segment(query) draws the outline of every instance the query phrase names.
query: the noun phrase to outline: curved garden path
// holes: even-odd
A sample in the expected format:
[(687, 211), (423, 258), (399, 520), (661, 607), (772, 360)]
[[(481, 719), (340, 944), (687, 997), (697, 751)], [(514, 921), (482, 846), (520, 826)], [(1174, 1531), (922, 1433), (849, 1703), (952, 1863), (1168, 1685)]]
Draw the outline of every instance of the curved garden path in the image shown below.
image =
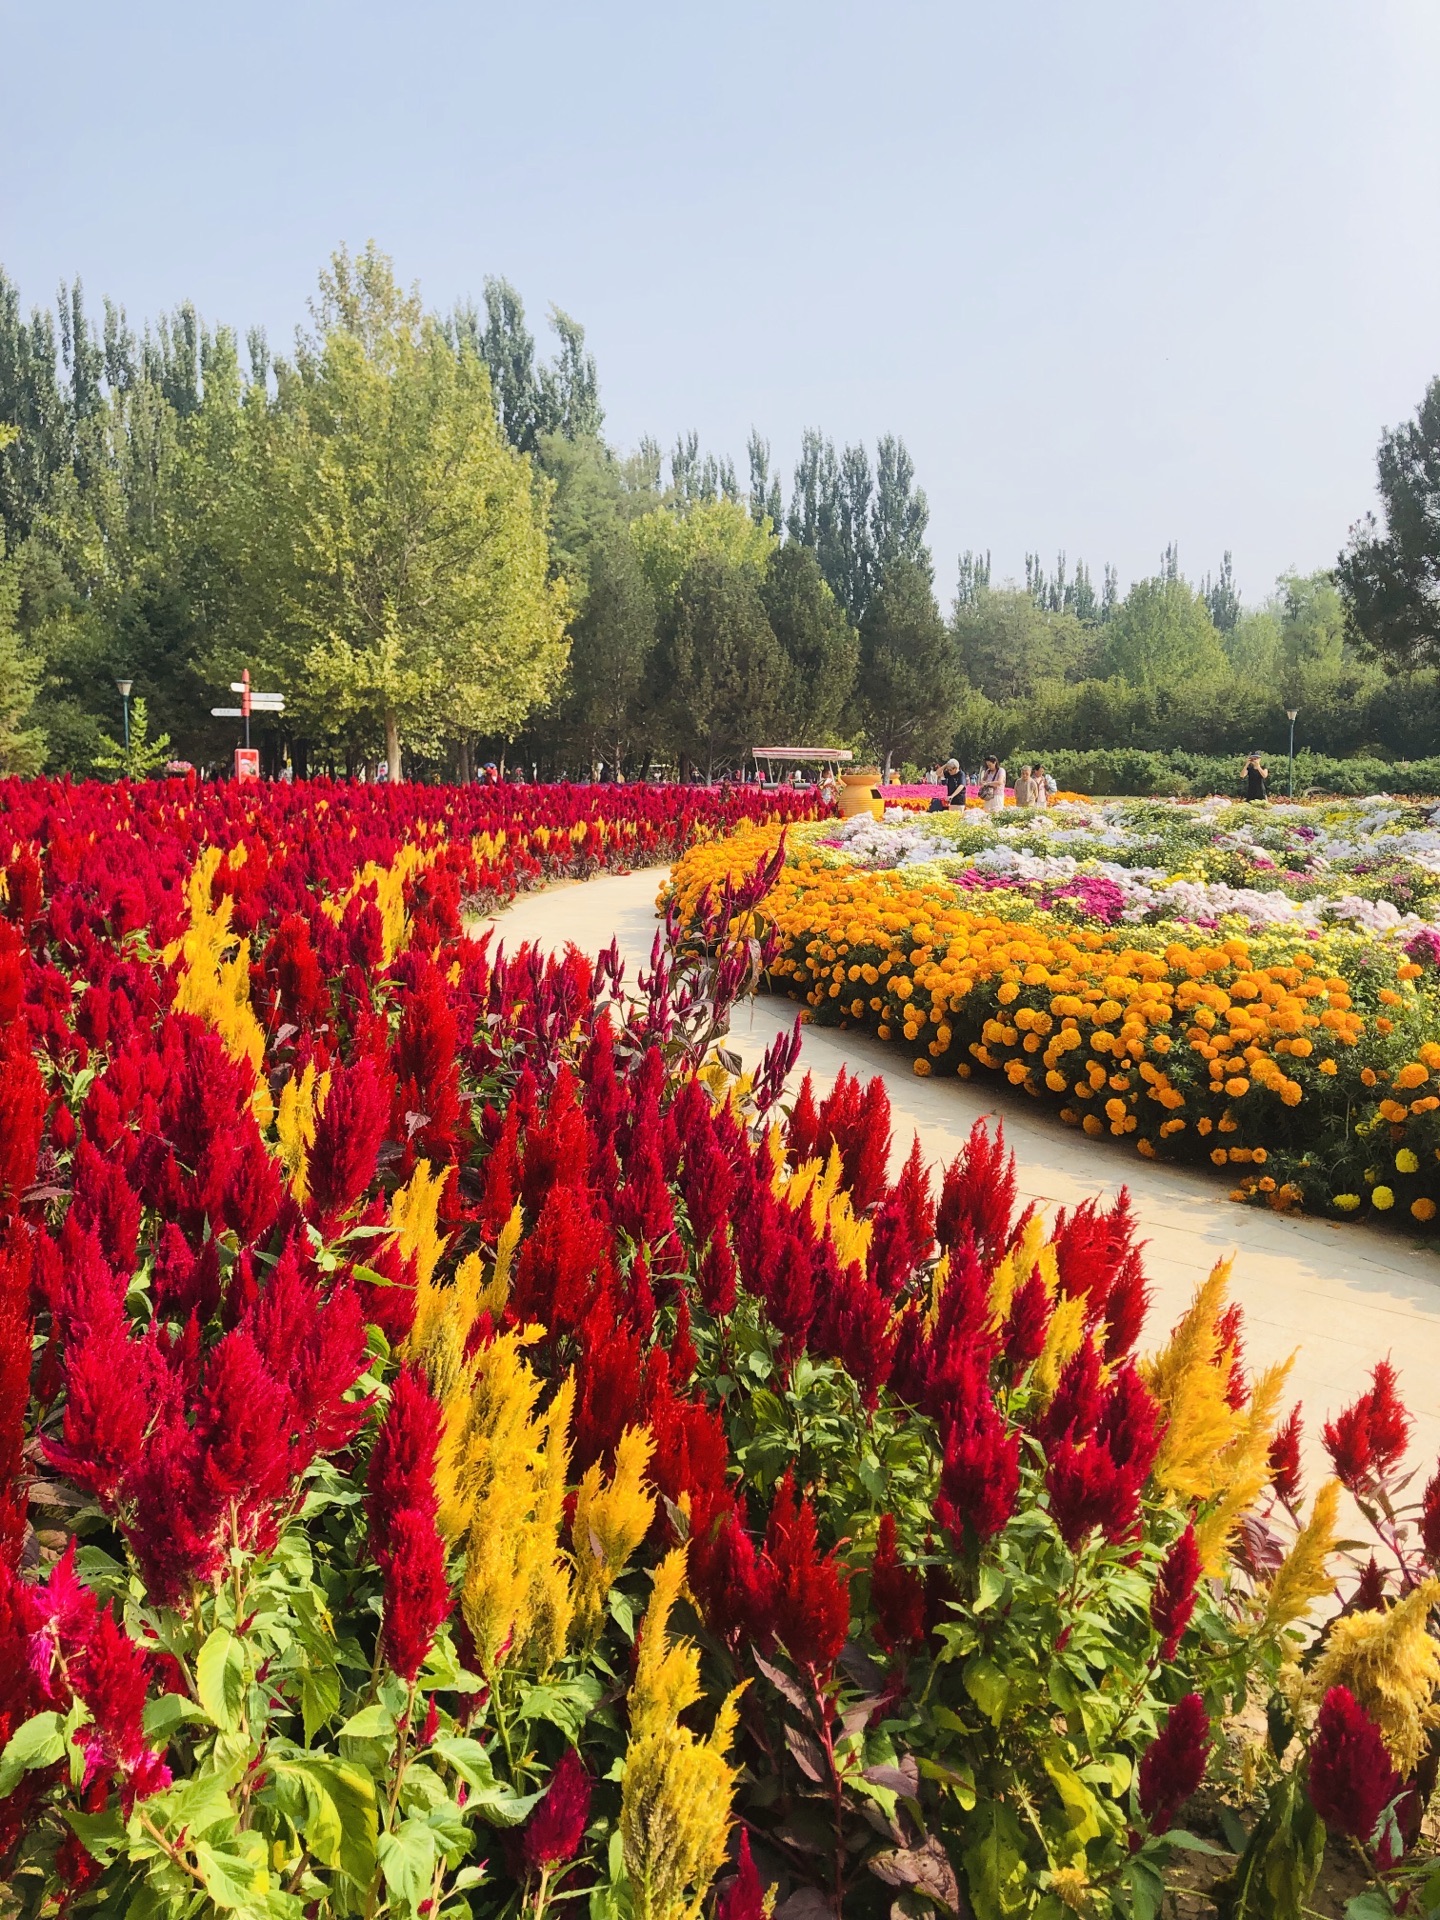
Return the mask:
[[(893, 1111), (895, 1152), (902, 1159), (915, 1132), (929, 1161), (949, 1163), (977, 1117), (1000, 1118), (1016, 1155), (1020, 1195), (1051, 1208), (1128, 1186), (1139, 1218), (1154, 1297), (1148, 1334), (1158, 1341), (1217, 1258), (1236, 1252), (1232, 1293), (1245, 1305), (1248, 1361), (1262, 1366), (1298, 1348), (1289, 1394), (1305, 1401), (1307, 1453), (1316, 1472), (1320, 1421), (1365, 1388), (1373, 1361), (1389, 1355), (1400, 1372), (1403, 1393), (1416, 1418), (1415, 1455), (1428, 1477), (1440, 1452), (1440, 1254), (1399, 1234), (1306, 1218), (1292, 1219), (1227, 1203), (1223, 1183), (1189, 1170), (1151, 1163), (1103, 1143), (1091, 1143), (1030, 1103), (978, 1082), (916, 1078), (898, 1050), (858, 1032), (806, 1027), (798, 1073), (810, 1070), (820, 1093), (828, 1090), (841, 1066), (885, 1079)], [(557, 950), (571, 942), (592, 956), (617, 937), (629, 982), (648, 957), (656, 925), (654, 901), (665, 870), (651, 869), (527, 895), (493, 918), (496, 935), (512, 948), (526, 941)], [(750, 1065), (797, 1010), (789, 1000), (764, 995), (738, 1010), (730, 1042)]]

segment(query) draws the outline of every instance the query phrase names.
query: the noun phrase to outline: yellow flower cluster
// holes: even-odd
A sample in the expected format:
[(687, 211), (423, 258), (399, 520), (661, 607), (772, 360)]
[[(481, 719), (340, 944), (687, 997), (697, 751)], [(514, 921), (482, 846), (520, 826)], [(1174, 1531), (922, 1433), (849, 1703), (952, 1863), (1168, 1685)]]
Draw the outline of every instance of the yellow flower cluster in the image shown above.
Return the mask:
[(1307, 1694), (1318, 1702), (1333, 1685), (1347, 1687), (1380, 1729), (1397, 1769), (1406, 1776), (1414, 1770), (1440, 1717), (1436, 1696), (1440, 1681), (1440, 1644), (1428, 1629), (1429, 1612), (1440, 1600), (1440, 1580), (1428, 1579), (1386, 1611), (1363, 1611), (1338, 1618), (1331, 1627), (1324, 1651), (1308, 1677)]
[[(247, 1063), (257, 1078), (253, 1106), (263, 1128), (273, 1117), (273, 1102), (262, 1073), (265, 1047), (264, 1034), (251, 1006), (249, 994), (250, 954), (249, 941), (230, 932), (233, 904), (231, 895), (223, 894), (217, 907), (213, 900), (213, 882), (224, 855), (219, 847), (205, 848), (186, 879), (188, 924), (183, 934), (163, 954), (168, 965), (180, 960), (173, 1001), (176, 1011), (195, 1015), (218, 1034), (233, 1061)], [(243, 844), (229, 855), (232, 867), (242, 863), (245, 851)]]
[(686, 1551), (672, 1550), (656, 1571), (651, 1601), (643, 1622), (634, 1682), (629, 1695), (629, 1741), (625, 1758), (620, 1829), (625, 1867), (632, 1889), (636, 1920), (689, 1920), (700, 1914), (711, 1881), (724, 1858), (737, 1770), (727, 1757), (737, 1718), (738, 1688), (723, 1701), (709, 1737), (700, 1740), (680, 1718), (703, 1697), (698, 1650), (689, 1641), (669, 1639), (669, 1620), (685, 1579)]
[(1154, 1470), (1157, 1483), (1168, 1495), (1200, 1503), (1204, 1510), (1196, 1525), (1196, 1540), (1204, 1568), (1210, 1575), (1222, 1571), (1232, 1533), (1273, 1477), (1269, 1454), (1283, 1389), (1293, 1358), (1268, 1369), (1254, 1381), (1247, 1402), (1233, 1409), (1227, 1398), (1232, 1356), (1221, 1333), (1231, 1262), (1217, 1262), (1162, 1352), (1142, 1368), (1146, 1383), (1161, 1405), (1166, 1418), (1164, 1437)]
[[(944, 880), (839, 865), (792, 832), (787, 863), (760, 913), (781, 938), (774, 976), (819, 1019), (865, 1025), (914, 1049), (917, 1073), (987, 1069), (1032, 1096), (1058, 1099), (1062, 1118), (1093, 1136), (1128, 1138), (1145, 1157), (1183, 1156), (1236, 1170), (1242, 1195), (1258, 1194), (1280, 1211), (1300, 1203), (1303, 1188), (1266, 1170), (1282, 1110), (1322, 1102), (1326, 1112), (1353, 1093), (1360, 1133), (1387, 1128), (1393, 1139), (1440, 1109), (1440, 1043), (1409, 1046), (1398, 1024), (1417, 1007), (1414, 963), (1396, 966), (1397, 986), (1379, 990), (1380, 1014), (1362, 1013), (1351, 983), (1302, 942), (1263, 962), (1244, 938), (1143, 944), (1128, 930), (1079, 927), (991, 893), (981, 903)], [(778, 829), (761, 826), (685, 854), (670, 882), (683, 915), (692, 913), (702, 893), (749, 872), (775, 849)], [(1430, 1148), (1400, 1152), (1392, 1164), (1407, 1179), (1437, 1175)], [(1397, 1203), (1397, 1189), (1373, 1170), (1365, 1175), (1372, 1205), (1381, 1212)], [(1422, 1193), (1407, 1204), (1421, 1223), (1436, 1217), (1436, 1202)], [(1325, 1193), (1340, 1212), (1360, 1206), (1360, 1195)]]

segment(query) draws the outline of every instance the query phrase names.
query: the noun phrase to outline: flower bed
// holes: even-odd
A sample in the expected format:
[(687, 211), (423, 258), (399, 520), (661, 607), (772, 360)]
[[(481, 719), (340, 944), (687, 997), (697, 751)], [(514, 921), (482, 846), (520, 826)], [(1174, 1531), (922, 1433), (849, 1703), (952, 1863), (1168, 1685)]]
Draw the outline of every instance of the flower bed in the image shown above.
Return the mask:
[[(728, 1074), (716, 1048), (758, 953), (730, 936), (779, 876), (774, 863), (696, 916), (697, 941), (660, 950), (637, 998), (620, 996), (616, 958), (501, 956), (463, 933), (458, 902), (487, 864), (454, 830), (535, 837), (514, 812), (490, 824), (428, 796), (99, 793), (42, 790), (6, 872), (0, 946), (0, 1857), (9, 1903), (28, 1914), (539, 1916), (583, 1898), (595, 1920), (878, 1914), (1155, 1914), (1196, 1787), (1270, 1797), (1236, 1872), (1309, 1889), (1328, 1821), (1401, 1894), (1417, 1882), (1408, 1807), (1424, 1781), (1435, 1686), (1424, 1557), (1440, 1558), (1440, 1481), (1427, 1490), (1418, 1545), (1395, 1507), (1405, 1425), (1388, 1380), (1338, 1420), (1331, 1454), (1358, 1491), (1378, 1487), (1403, 1565), (1371, 1576), (1315, 1673), (1272, 1699), (1272, 1748), (1241, 1751), (1221, 1720), (1253, 1688), (1269, 1697), (1312, 1600), (1330, 1586), (1335, 1492), (1321, 1490), (1302, 1525), (1296, 1419), (1277, 1430), (1285, 1370), (1249, 1378), (1220, 1269), (1156, 1359), (1134, 1359), (1147, 1292), (1126, 1206), (1015, 1218), (1013, 1165), (982, 1130), (934, 1189), (916, 1150), (892, 1179), (884, 1087), (849, 1080), (773, 1119), (795, 1046), (782, 1036), (751, 1083)], [(544, 831), (611, 835), (600, 810)]]
[[(1327, 930), (1246, 932), (1171, 922), (1105, 924), (1115, 875), (1090, 867), (1029, 878), (1040, 889), (1065, 886), (1061, 900), (992, 885), (994, 870), (977, 864), (999, 843), (992, 829), (948, 871), (929, 858), (929, 835), (910, 821), (838, 829), (832, 822), (793, 833), (785, 866), (762, 911), (780, 942), (773, 977), (827, 1023), (862, 1025), (909, 1047), (919, 1074), (995, 1072), (1089, 1134), (1130, 1140), (1142, 1155), (1223, 1167), (1240, 1197), (1343, 1216), (1392, 1213), (1427, 1228), (1440, 1210), (1440, 991), (1428, 931), (1405, 927), (1383, 940), (1332, 924)], [(778, 842), (779, 829), (757, 829), (691, 853), (677, 865), (673, 882), (682, 916), (722, 876), (744, 871)]]

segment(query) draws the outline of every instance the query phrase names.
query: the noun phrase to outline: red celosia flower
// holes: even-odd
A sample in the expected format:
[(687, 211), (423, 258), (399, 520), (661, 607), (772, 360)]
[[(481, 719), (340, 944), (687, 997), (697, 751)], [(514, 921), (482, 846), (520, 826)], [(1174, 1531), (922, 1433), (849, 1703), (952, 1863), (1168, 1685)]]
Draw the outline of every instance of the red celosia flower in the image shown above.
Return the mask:
[(1012, 1380), (1017, 1380), (1038, 1357), (1043, 1348), (1051, 1312), (1050, 1300), (1042, 1277), (1036, 1271), (1017, 1288), (1012, 1298), (1010, 1313), (1002, 1331), (1005, 1358)]
[(1218, 1318), (1216, 1324), (1216, 1333), (1221, 1353), (1229, 1352), (1230, 1363), (1226, 1389), (1226, 1399), (1230, 1407), (1237, 1410), (1245, 1405), (1248, 1393), (1243, 1364), (1244, 1349), (1243, 1344), (1244, 1315), (1241, 1303), (1233, 1300)]
[(1077, 1442), (1061, 1439), (1051, 1451), (1045, 1478), (1051, 1514), (1068, 1548), (1077, 1553), (1090, 1533), (1098, 1526), (1112, 1543), (1124, 1539), (1133, 1527), (1138, 1513), (1138, 1483), (1127, 1469), (1118, 1465), (1105, 1445), (1094, 1437)]
[(337, 1068), (322, 1112), (318, 1119), (309, 1164), (310, 1202), (318, 1218), (333, 1222), (349, 1210), (362, 1197), (373, 1176), (389, 1116), (389, 1098), (373, 1063), (364, 1057), (348, 1068)]
[(530, 1873), (549, 1873), (573, 1859), (582, 1841), (589, 1816), (592, 1782), (577, 1750), (571, 1746), (565, 1752), (552, 1775), (543, 1797), (530, 1815), (520, 1835), (520, 1850), (525, 1870)]
[(1201, 1567), (1193, 1522), (1174, 1542), (1163, 1559), (1151, 1598), (1150, 1621), (1160, 1638), (1158, 1657), (1164, 1663), (1172, 1660), (1193, 1614)]
[(935, 1208), (930, 1195), (930, 1182), (921, 1158), (918, 1136), (891, 1192), (876, 1209), (867, 1272), (876, 1285), (891, 1297), (934, 1250)]
[(1379, 1611), (1384, 1609), (1387, 1596), (1387, 1583), (1385, 1574), (1372, 1552), (1366, 1565), (1361, 1572), (1349, 1602), (1349, 1611)]
[(1154, 1834), (1165, 1833), (1186, 1801), (1194, 1794), (1203, 1779), (1211, 1746), (1209, 1720), (1200, 1694), (1191, 1692), (1170, 1708), (1163, 1728), (1140, 1759), (1138, 1793), (1140, 1809)]
[(984, 1121), (976, 1121), (964, 1149), (946, 1172), (936, 1218), (936, 1235), (943, 1248), (956, 1249), (967, 1234), (987, 1261), (999, 1260), (1009, 1242), (1016, 1189), (1015, 1157), (1006, 1151), (1002, 1124), (997, 1122), (992, 1138)]
[(1382, 1814), (1402, 1786), (1379, 1730), (1347, 1688), (1336, 1686), (1327, 1691), (1317, 1719), (1309, 1750), (1308, 1790), (1313, 1804), (1327, 1828), (1368, 1845)]
[(0, 1566), (12, 1568), (18, 1564), (26, 1533), (27, 1503), (25, 1488), (25, 1423), (30, 1394), (32, 1327), (29, 1298), (31, 1270), (29, 1240), (22, 1228), (14, 1227), (0, 1235)]
[(0, 1034), (0, 1218), (17, 1213), (22, 1194), (34, 1183), (48, 1100), (40, 1073), (32, 1051), (29, 1030), (24, 1021), (11, 1021)]
[(766, 1550), (775, 1570), (774, 1621), (777, 1635), (795, 1664), (827, 1676), (844, 1646), (849, 1627), (849, 1606), (845, 1572), (833, 1558), (818, 1553), (815, 1515), (807, 1498), (795, 1501), (791, 1476), (787, 1469), (776, 1490), (766, 1537)]
[(716, 1903), (716, 1920), (766, 1920), (770, 1910), (766, 1903), (766, 1893), (753, 1860), (747, 1830), (741, 1828), (736, 1875)]
[(403, 1679), (413, 1682), (450, 1608), (444, 1546), (437, 1524), (438, 1502), (434, 1484), (435, 1462), (441, 1423), (440, 1410), (418, 1370), (406, 1367), (397, 1375), (389, 1406), (371, 1453), (367, 1481), (371, 1549), (385, 1579), (382, 1642), (386, 1660)]
[(886, 1194), (888, 1183), (888, 1164), (891, 1139), (890, 1106), (883, 1082), (877, 1075), (862, 1089), (860, 1082), (842, 1067), (831, 1093), (820, 1105), (813, 1151), (822, 1159), (828, 1157), (832, 1145), (840, 1149), (844, 1182), (857, 1215), (865, 1212)]
[(1420, 1530), (1426, 1555), (1433, 1568), (1440, 1569), (1440, 1469), (1425, 1486), (1422, 1503)]
[(1381, 1360), (1373, 1369), (1371, 1389), (1324, 1426), (1323, 1438), (1340, 1480), (1351, 1492), (1366, 1491), (1383, 1482), (1404, 1457), (1413, 1421), (1397, 1394), (1395, 1371), (1388, 1360)]
[(734, 1509), (725, 1512), (712, 1532), (691, 1540), (689, 1577), (710, 1631), (736, 1652), (742, 1640), (766, 1653), (773, 1644), (776, 1572), (767, 1555), (757, 1550), (749, 1532), (747, 1506), (741, 1494)]
[(925, 1590), (922, 1578), (898, 1559), (895, 1516), (887, 1512), (880, 1519), (875, 1551), (870, 1568), (870, 1595), (876, 1618), (875, 1639), (885, 1651), (897, 1652), (921, 1646), (925, 1636)]
[(786, 1123), (786, 1140), (789, 1157), (796, 1166), (818, 1155), (819, 1118), (814, 1099), (813, 1079), (808, 1070), (802, 1081)]
[(955, 1420), (946, 1437), (936, 1514), (958, 1547), (963, 1547), (967, 1538), (983, 1542), (1002, 1530), (1014, 1511), (1019, 1485), (1019, 1431), (1007, 1428), (983, 1379), (974, 1383), (963, 1415)]
[(1107, 1297), (1105, 1310), (1106, 1328), (1103, 1357), (1110, 1363), (1132, 1351), (1141, 1334), (1151, 1298), (1151, 1291), (1146, 1281), (1139, 1249), (1132, 1248), (1126, 1255)]
[(510, 1311), (519, 1322), (532, 1321), (544, 1326), (552, 1339), (576, 1330), (601, 1286), (614, 1270), (614, 1234), (608, 1222), (597, 1215), (585, 1188), (566, 1182), (550, 1185), (534, 1226), (524, 1239), (516, 1269)]
[(1282, 1425), (1277, 1428), (1269, 1449), (1269, 1462), (1272, 1478), (1271, 1483), (1279, 1497), (1292, 1508), (1299, 1501), (1302, 1491), (1300, 1452), (1303, 1430), (1301, 1403), (1297, 1402)]

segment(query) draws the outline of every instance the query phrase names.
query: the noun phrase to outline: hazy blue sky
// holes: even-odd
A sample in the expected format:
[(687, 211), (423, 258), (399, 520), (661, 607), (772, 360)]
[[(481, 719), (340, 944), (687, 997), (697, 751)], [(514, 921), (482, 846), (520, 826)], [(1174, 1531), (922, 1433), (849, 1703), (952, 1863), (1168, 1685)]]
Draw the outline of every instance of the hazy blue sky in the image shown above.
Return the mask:
[(929, 494), (938, 591), (948, 603), (960, 548), (992, 548), (998, 573), (1019, 573), (1028, 546), (1148, 573), (1171, 537), (1196, 576), (1231, 546), (1246, 595), (1260, 597), (1280, 568), (1324, 566), (1371, 497), (1378, 430), (1410, 413), (1440, 362), (1440, 8), (1431, 0), (1092, 0), (666, 5), (255, 0), (243, 7), (75, 0), (61, 10), (0, 0), (0, 261), (35, 302), (73, 274), (141, 319), (189, 295), (210, 320), (263, 325), (286, 343), (327, 253), (375, 237), (439, 307), (501, 273), (518, 285), (537, 324), (552, 300), (583, 321), (598, 359), (609, 435), (620, 446), (690, 428), (741, 463), (752, 422), (768, 434), (787, 481), (802, 427), (816, 423), (838, 441), (901, 433)]

